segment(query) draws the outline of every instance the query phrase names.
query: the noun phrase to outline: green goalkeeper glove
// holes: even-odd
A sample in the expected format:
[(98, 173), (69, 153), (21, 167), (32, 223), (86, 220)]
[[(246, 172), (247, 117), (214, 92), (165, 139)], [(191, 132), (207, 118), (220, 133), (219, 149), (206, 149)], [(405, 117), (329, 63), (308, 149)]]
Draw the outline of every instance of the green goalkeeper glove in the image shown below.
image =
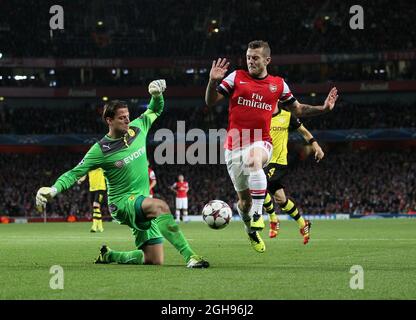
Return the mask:
[(166, 87), (166, 81), (163, 79), (159, 79), (161, 80), (155, 80), (150, 83), (148, 87), (148, 90), (150, 94), (154, 97), (158, 97), (159, 96), (165, 91)]
[(57, 193), (57, 189), (54, 187), (42, 187), (37, 191), (36, 198), (36, 206), (38, 209), (38, 210), (42, 209), (46, 207), (46, 203), (54, 197)]

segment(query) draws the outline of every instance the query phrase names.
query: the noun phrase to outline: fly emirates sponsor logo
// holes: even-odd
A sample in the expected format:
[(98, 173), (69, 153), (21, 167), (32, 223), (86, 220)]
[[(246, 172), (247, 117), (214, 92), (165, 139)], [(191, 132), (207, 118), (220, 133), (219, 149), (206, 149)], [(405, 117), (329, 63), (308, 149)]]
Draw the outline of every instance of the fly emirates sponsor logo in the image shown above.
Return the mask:
[(264, 97), (256, 93), (253, 93), (251, 99), (246, 99), (243, 97), (239, 96), (237, 102), (238, 105), (251, 107), (265, 110), (270, 111), (272, 111), (272, 105), (264, 102), (262, 102), (263, 98)]

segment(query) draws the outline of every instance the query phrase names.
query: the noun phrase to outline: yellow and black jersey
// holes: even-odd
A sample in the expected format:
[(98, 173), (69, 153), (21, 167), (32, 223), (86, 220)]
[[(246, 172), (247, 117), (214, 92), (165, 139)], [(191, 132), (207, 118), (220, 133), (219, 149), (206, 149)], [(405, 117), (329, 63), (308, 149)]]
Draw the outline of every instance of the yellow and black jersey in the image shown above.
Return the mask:
[(287, 159), (288, 149), (287, 147), (289, 134), (289, 130), (295, 130), (299, 128), (302, 124), (300, 120), (289, 112), (283, 109), (279, 108), (279, 112), (273, 115), (271, 122), (270, 130), (270, 134), (272, 139), (273, 147), (273, 152), (272, 157), (270, 163), (275, 163), (283, 165), (288, 165)]
[(92, 170), (88, 172), (89, 182), (89, 189), (91, 192), (101, 190), (106, 190), (106, 185), (103, 170), (102, 168), (97, 168), (99, 169)]

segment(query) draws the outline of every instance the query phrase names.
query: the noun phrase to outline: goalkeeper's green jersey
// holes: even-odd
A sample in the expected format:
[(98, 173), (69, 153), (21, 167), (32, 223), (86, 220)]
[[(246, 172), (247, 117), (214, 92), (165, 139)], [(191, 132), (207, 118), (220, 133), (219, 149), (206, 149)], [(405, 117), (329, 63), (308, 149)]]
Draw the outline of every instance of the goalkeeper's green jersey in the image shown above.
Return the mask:
[(158, 98), (152, 98), (148, 108), (140, 117), (130, 122), (128, 132), (121, 138), (117, 139), (113, 139), (106, 135), (98, 142), (93, 145), (78, 165), (58, 178), (54, 185), (58, 192), (61, 192), (68, 189), (80, 178), (86, 174), (91, 170), (98, 168), (102, 168), (106, 179), (108, 198), (108, 203), (116, 203), (122, 200), (122, 198), (131, 194), (149, 196), (148, 161), (146, 151), (146, 140), (147, 134), (154, 120), (159, 116), (163, 109), (164, 103), (163, 96)]

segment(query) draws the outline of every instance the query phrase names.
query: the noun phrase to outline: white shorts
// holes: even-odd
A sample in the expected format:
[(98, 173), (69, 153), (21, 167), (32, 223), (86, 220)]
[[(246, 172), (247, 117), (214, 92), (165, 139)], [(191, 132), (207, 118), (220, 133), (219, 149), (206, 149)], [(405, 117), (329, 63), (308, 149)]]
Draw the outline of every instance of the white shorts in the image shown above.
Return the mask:
[(176, 209), (183, 209), (187, 210), (188, 208), (188, 198), (176, 198)]
[(267, 153), (268, 157), (267, 162), (263, 164), (263, 169), (270, 161), (272, 156), (273, 150), (273, 145), (266, 141), (256, 141), (248, 146), (240, 149), (234, 150), (225, 149), (225, 159), (229, 175), (233, 183), (235, 190), (238, 192), (249, 189), (248, 181), (249, 175), (249, 170), (246, 164), (247, 157), (250, 151), (254, 147), (260, 147)]

